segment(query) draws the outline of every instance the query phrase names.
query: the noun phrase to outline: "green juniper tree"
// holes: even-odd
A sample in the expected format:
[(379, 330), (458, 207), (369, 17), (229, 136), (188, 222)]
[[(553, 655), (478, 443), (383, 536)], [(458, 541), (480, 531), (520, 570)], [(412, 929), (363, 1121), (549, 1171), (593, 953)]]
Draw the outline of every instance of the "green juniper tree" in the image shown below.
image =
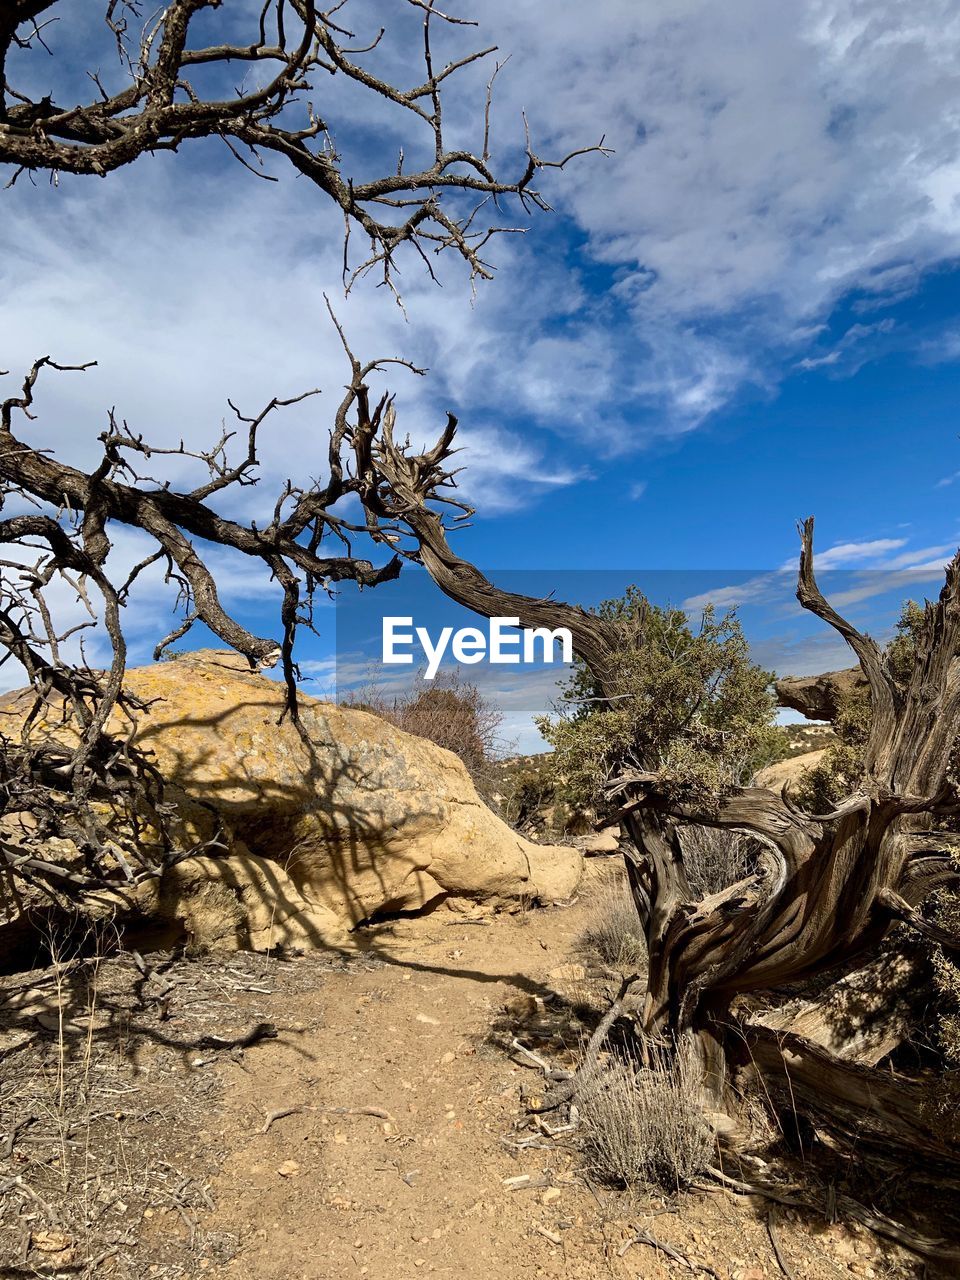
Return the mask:
[(605, 785), (624, 767), (661, 774), (678, 793), (719, 794), (728, 786), (744, 784), (761, 767), (784, 752), (784, 737), (774, 724), (775, 703), (771, 690), (773, 675), (753, 663), (740, 623), (732, 612), (719, 616), (708, 607), (695, 622), (681, 609), (651, 604), (636, 587), (630, 587), (623, 597), (603, 602), (596, 615), (616, 628), (623, 639), (614, 654), (613, 672), (604, 693), (595, 674), (582, 659), (577, 659), (554, 718), (544, 717), (537, 724), (553, 748), (561, 795), (571, 806), (605, 806)]

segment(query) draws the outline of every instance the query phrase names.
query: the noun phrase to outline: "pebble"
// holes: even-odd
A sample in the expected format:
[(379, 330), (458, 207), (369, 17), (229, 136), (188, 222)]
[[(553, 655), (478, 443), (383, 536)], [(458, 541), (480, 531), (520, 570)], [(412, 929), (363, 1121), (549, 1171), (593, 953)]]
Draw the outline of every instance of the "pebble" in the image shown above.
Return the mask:
[(295, 1176), (299, 1173), (300, 1169), (299, 1163), (294, 1160), (286, 1160), (278, 1167), (277, 1172), (280, 1176), (286, 1178)]

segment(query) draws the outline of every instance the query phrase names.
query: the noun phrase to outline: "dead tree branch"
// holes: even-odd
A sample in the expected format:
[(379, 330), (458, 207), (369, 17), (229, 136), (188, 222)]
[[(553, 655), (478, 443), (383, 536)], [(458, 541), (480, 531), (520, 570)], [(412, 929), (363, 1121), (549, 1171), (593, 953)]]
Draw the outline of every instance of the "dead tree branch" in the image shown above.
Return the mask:
[[(422, 79), (408, 86), (390, 83), (375, 72), (369, 56), (389, 35), (381, 29), (359, 40), (343, 24), (344, 3), (324, 11), (312, 0), (280, 0), (248, 14), (246, 33), (220, 13), (220, 0), (173, 0), (142, 26), (139, 6), (126, 0), (108, 0), (103, 27), (88, 21), (90, 42), (113, 72), (90, 71), (90, 100), (69, 107), (16, 86), (37, 81), (26, 68), (38, 60), (63, 57), (42, 35), (43, 22), (55, 21), (63, 0), (11, 0), (0, 15), (0, 161), (12, 167), (8, 186), (25, 174), (104, 176), (150, 153), (179, 150), (199, 139), (220, 138), (234, 158), (257, 176), (276, 181), (263, 162), (270, 155), (305, 178), (339, 208), (347, 226), (359, 228), (369, 246), (359, 262), (344, 264), (347, 283), (375, 267), (391, 289), (397, 248), (409, 243), (424, 257), (451, 249), (467, 263), (472, 278), (489, 278), (493, 269), (482, 253), (493, 236), (521, 230), (507, 221), (478, 223), (479, 211), (511, 196), (522, 214), (550, 208), (535, 184), (538, 172), (563, 165), (586, 151), (604, 152), (603, 142), (560, 158), (543, 159), (527, 143), (525, 156), (512, 177), (494, 171), (489, 154), (490, 98), (478, 106), (480, 135), (476, 152), (447, 142), (442, 96), (452, 76), (497, 52), (493, 46), (458, 53), (442, 65), (436, 58), (434, 28), (477, 25), (445, 14), (429, 0), (406, 0), (410, 18), (420, 14)], [(379, 176), (359, 178), (346, 173), (336, 139), (348, 134), (354, 122), (343, 89), (349, 84), (381, 105), (394, 130), (411, 132)], [(431, 158), (423, 167), (405, 170), (404, 158), (422, 151), (425, 142)], [(203, 43), (218, 25), (226, 39)], [(410, 19), (397, 17), (400, 40)]]

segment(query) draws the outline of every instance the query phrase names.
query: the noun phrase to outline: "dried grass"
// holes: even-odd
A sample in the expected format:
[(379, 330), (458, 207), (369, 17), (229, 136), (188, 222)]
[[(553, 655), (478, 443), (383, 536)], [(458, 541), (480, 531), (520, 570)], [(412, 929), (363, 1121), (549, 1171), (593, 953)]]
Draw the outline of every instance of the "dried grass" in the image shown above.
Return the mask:
[(457, 755), (466, 767), (481, 793), (486, 795), (497, 778), (492, 764), (501, 753), (502, 744), (499, 733), (503, 718), (498, 708), (481, 694), (478, 687), (461, 678), (458, 672), (441, 672), (431, 681), (419, 675), (412, 687), (392, 695), (373, 684), (351, 691), (341, 700), (341, 704), (374, 714), (403, 731), (427, 739)]
[[(169, 997), (159, 998), (165, 978), (145, 977), (130, 957), (116, 954), (117, 938), (109, 922), (78, 922), (73, 933), (48, 932), (49, 969), (0, 981), (0, 1050), (4, 1063), (0, 1101), (0, 1274), (94, 1276), (107, 1264), (117, 1280), (137, 1280), (148, 1271), (160, 1280), (186, 1280), (202, 1267), (228, 1261), (239, 1245), (234, 1235), (203, 1230), (200, 1216), (214, 1207), (207, 1180), (213, 1168), (209, 1141), (199, 1145), (196, 1137), (216, 1107), (222, 1086), (216, 1067), (216, 1051), (198, 1051), (210, 1012), (216, 1029), (232, 1018), (224, 995), (232, 980), (209, 965), (215, 988), (207, 992), (207, 966), (182, 960), (183, 977)], [(186, 998), (202, 992), (200, 1004), (177, 1009), (176, 1024), (167, 1023), (166, 1002), (178, 1003), (181, 990)]]
[(735, 831), (699, 826), (682, 827), (680, 835), (685, 870), (693, 899), (700, 899), (720, 891), (747, 875), (754, 847), (750, 839)]
[(631, 1059), (615, 1058), (601, 1069), (581, 1097), (581, 1114), (588, 1128), (587, 1148), (596, 1174), (605, 1181), (628, 1187), (638, 1184), (654, 1184), (671, 1191), (681, 1189), (706, 1170), (711, 1161), (714, 1142), (699, 1102), (699, 1080), (696, 1066), (689, 1052), (680, 1049), (673, 1053), (648, 1042), (648, 1067), (641, 1066)]
[(618, 968), (636, 967), (645, 961), (646, 947), (639, 918), (625, 876), (620, 874), (604, 883), (600, 888), (587, 924), (579, 940), (580, 950), (597, 955), (606, 963)]

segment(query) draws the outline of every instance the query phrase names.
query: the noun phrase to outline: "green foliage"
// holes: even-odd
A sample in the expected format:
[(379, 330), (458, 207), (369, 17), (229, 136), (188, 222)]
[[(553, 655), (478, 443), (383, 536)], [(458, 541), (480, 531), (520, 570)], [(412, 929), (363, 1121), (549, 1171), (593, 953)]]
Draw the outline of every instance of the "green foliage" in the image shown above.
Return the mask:
[(695, 626), (682, 610), (650, 604), (633, 586), (623, 597), (602, 603), (598, 614), (617, 626), (623, 639), (615, 654), (604, 698), (595, 677), (581, 661), (576, 664), (555, 718), (543, 717), (537, 724), (554, 749), (557, 774), (564, 798), (573, 806), (601, 805), (603, 783), (623, 767), (658, 773), (678, 791), (717, 794), (730, 785), (746, 781), (757, 769), (783, 753), (782, 735), (773, 723), (774, 705), (770, 690), (771, 674), (752, 664), (740, 624), (731, 613), (718, 619), (709, 608)]
[(796, 787), (796, 799), (809, 813), (826, 813), (836, 808), (842, 800), (856, 790), (863, 773), (863, 748), (869, 727), (870, 708), (867, 690), (857, 690), (842, 699), (835, 725), (838, 740), (829, 747), (818, 763), (804, 774)]
[(551, 756), (545, 754), (541, 756), (519, 758), (501, 763), (496, 789), (501, 816), (519, 831), (541, 836), (554, 829), (552, 819), (555, 806), (556, 779)]
[(894, 637), (887, 646), (886, 654), (888, 666), (893, 677), (898, 683), (905, 686), (909, 681), (913, 671), (919, 634), (925, 615), (923, 607), (914, 601), (908, 599), (903, 606)]

